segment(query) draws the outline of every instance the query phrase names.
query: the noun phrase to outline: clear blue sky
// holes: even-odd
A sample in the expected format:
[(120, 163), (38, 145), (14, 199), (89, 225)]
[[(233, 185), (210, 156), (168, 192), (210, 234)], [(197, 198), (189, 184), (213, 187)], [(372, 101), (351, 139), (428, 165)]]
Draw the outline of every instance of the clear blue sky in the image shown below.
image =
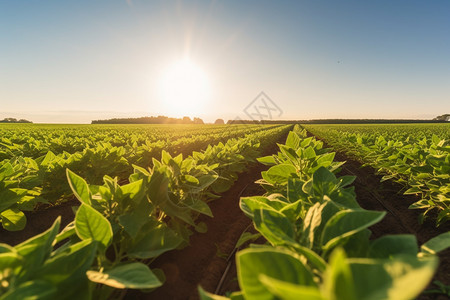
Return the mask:
[(158, 91), (162, 75), (169, 65), (187, 55), (207, 75), (210, 88), (209, 100), (197, 114), (207, 121), (223, 118), (246, 117), (242, 110), (263, 90), (283, 111), (283, 119), (336, 118), (430, 118), (450, 111), (450, 1), (167, 1), (12, 1), (0, 0), (0, 118), (8, 117), (27, 118), (37, 122), (86, 123), (98, 118), (170, 114), (167, 103), (162, 103)]

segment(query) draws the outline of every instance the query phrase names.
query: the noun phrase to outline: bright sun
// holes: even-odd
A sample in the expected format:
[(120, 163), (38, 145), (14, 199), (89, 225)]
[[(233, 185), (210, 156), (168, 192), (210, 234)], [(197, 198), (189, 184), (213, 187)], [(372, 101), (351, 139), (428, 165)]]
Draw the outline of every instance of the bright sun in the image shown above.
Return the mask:
[(160, 96), (166, 111), (172, 116), (180, 117), (183, 116), (198, 116), (205, 112), (205, 107), (210, 97), (210, 84), (207, 76), (202, 70), (190, 60), (186, 59), (177, 62), (169, 66), (162, 75), (160, 87)]

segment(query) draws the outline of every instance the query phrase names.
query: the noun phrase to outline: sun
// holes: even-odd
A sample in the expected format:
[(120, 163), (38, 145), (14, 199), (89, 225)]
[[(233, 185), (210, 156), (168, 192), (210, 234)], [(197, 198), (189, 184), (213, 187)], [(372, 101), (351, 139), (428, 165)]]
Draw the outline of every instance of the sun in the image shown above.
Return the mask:
[(160, 95), (165, 111), (172, 117), (179, 117), (186, 116), (195, 117), (200, 115), (205, 112), (205, 107), (210, 99), (210, 83), (207, 75), (202, 69), (189, 59), (184, 59), (171, 64), (162, 74), (160, 86)]

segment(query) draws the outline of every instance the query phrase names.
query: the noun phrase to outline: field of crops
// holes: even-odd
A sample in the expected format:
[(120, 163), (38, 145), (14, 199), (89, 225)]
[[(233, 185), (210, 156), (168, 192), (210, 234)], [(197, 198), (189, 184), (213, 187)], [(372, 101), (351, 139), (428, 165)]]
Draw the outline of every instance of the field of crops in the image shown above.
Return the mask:
[(383, 175), (382, 180), (394, 180), (404, 185), (404, 194), (415, 194), (421, 196), (418, 201), (410, 205), (411, 209), (422, 209), (421, 222), (431, 211), (438, 226), (450, 220), (450, 124), (422, 124), (392, 125), (310, 125), (305, 127), (314, 134), (322, 138), (336, 149), (345, 152), (349, 156), (357, 159), (364, 164), (370, 165)]
[[(429, 293), (449, 294), (450, 233), (447, 229), (450, 217), (450, 129), (448, 125), (259, 125), (42, 125), (0, 125), (0, 299), (164, 299), (379, 299), (413, 299), (420, 295), (433, 279), (439, 280)], [(362, 191), (364, 172), (353, 176), (349, 164), (340, 159), (342, 154), (370, 166), (382, 175), (371, 174), (370, 182), (377, 187), (385, 182), (402, 184), (397, 194), (404, 193), (415, 200), (407, 206), (422, 208), (421, 219), (407, 217), (418, 230), (406, 230), (404, 223), (395, 227), (392, 222), (400, 221), (387, 206), (369, 207), (370, 199)], [(322, 139), (334, 149), (326, 148)], [(434, 220), (432, 228), (426, 221)]]

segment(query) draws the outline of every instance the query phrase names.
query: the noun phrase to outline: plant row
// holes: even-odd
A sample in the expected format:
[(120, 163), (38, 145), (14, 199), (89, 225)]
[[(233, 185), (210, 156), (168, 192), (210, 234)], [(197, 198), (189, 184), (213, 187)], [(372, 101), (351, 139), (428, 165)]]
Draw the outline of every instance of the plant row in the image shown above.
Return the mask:
[[(199, 143), (203, 143), (209, 140), (213, 142), (217, 140), (221, 141), (225, 138), (239, 137), (256, 130), (260, 130), (261, 126), (199, 125), (80, 125), (32, 125), (14, 124), (14, 125), (0, 125), (0, 160), (18, 157), (26, 157), (37, 158), (43, 156), (50, 151), (55, 154), (82, 152), (88, 148), (95, 148), (100, 142), (117, 147), (124, 147), (126, 153), (131, 153), (142, 151), (148, 147), (155, 148), (159, 147), (159, 155), (162, 149), (178, 154), (194, 139)], [(182, 152), (186, 155), (191, 152)], [(191, 151), (202, 149), (198, 148)]]
[(425, 125), (415, 125), (405, 126), (393, 131), (390, 127), (363, 127), (359, 128), (351, 127), (338, 128), (330, 126), (306, 126), (307, 129), (323, 138), (337, 149), (345, 149), (344, 151), (376, 169), (379, 173), (384, 175), (382, 181), (390, 179), (394, 180), (405, 186), (404, 194), (417, 194), (421, 199), (411, 205), (410, 209), (422, 209), (420, 223), (431, 211), (435, 211), (437, 227), (450, 219), (450, 137), (448, 136), (450, 127), (447, 123), (433, 126), (447, 130), (447, 132), (435, 132), (441, 135), (431, 134), (429, 130), (423, 130)]
[(438, 258), (436, 254), (450, 246), (450, 233), (438, 236), (419, 247), (415, 235), (387, 235), (372, 240), (369, 227), (383, 219), (385, 212), (365, 210), (359, 206), (352, 184), (356, 176), (336, 176), (343, 162), (334, 162), (334, 153), (324, 148), (322, 142), (306, 136), (306, 132), (297, 127), (289, 134), (285, 144), (279, 146), (278, 155), (263, 157), (257, 160), (271, 167), (262, 173), (262, 178), (259, 182), (268, 192), (263, 196), (245, 197), (240, 200), (240, 208), (253, 222), (254, 227), (265, 240), (265, 244), (252, 245), (248, 248), (237, 253), (236, 258), (238, 280), (241, 290), (226, 297), (211, 294), (199, 288), (200, 295), (202, 299), (331, 299), (361, 300), (370, 299), (413, 299), (428, 285), (438, 267)]
[[(134, 170), (134, 166), (151, 166), (154, 158), (160, 159), (164, 149), (177, 150), (171, 153), (188, 152), (205, 148), (212, 143), (216, 144), (236, 137), (242, 137), (246, 134), (256, 134), (273, 129), (277, 130), (281, 126), (231, 126), (228, 130), (225, 126), (215, 133), (216, 129), (212, 129), (213, 133), (209, 134), (207, 129), (196, 126), (194, 131), (189, 125), (191, 134), (197, 133), (195, 136), (181, 138), (175, 134), (173, 138), (178, 137), (177, 141), (170, 139), (153, 142), (146, 141), (138, 146), (135, 133), (129, 134), (125, 128), (119, 138), (125, 139), (124, 146), (114, 146), (111, 141), (101, 140), (102, 135), (94, 134), (88, 139), (98, 139), (94, 145), (88, 146), (83, 150), (72, 154), (67, 152), (56, 154), (50, 151), (37, 158), (17, 156), (10, 159), (5, 159), (0, 162), (0, 221), (5, 229), (12, 231), (22, 230), (26, 224), (26, 217), (23, 211), (32, 211), (38, 203), (54, 204), (74, 197), (71, 190), (65, 179), (66, 169), (70, 169), (84, 178), (89, 182), (95, 184), (102, 184), (103, 176), (118, 177), (120, 182), (124, 182)], [(75, 137), (71, 140), (79, 140), (84, 143), (86, 137)], [(85, 134), (78, 128), (75, 134)], [(24, 148), (34, 144), (30, 140), (30, 144), (23, 144)], [(168, 146), (171, 140), (175, 148)], [(132, 127), (136, 130), (143, 127)]]
[(248, 163), (260, 155), (260, 150), (288, 131), (291, 126), (281, 126), (209, 147), (204, 152), (194, 152), (191, 157), (173, 156), (163, 150), (161, 160), (153, 159), (152, 167), (146, 168), (135, 166), (127, 184), (120, 184), (117, 178), (104, 176), (102, 185), (89, 184), (81, 177), (67, 168), (67, 180), (80, 205), (74, 209), (75, 213), (74, 221), (61, 230), (59, 217), (49, 230), (13, 247), (0, 243), (0, 299), (55, 299), (106, 299), (123, 297), (126, 289), (138, 289), (149, 291), (162, 285), (164, 281), (163, 271), (147, 266), (162, 253), (187, 246), (193, 230), (201, 232), (207, 230), (206, 225), (195, 220), (201, 214), (213, 217), (207, 202), (218, 197), (218, 193), (227, 190), (237, 178), (237, 173), (244, 171)]

